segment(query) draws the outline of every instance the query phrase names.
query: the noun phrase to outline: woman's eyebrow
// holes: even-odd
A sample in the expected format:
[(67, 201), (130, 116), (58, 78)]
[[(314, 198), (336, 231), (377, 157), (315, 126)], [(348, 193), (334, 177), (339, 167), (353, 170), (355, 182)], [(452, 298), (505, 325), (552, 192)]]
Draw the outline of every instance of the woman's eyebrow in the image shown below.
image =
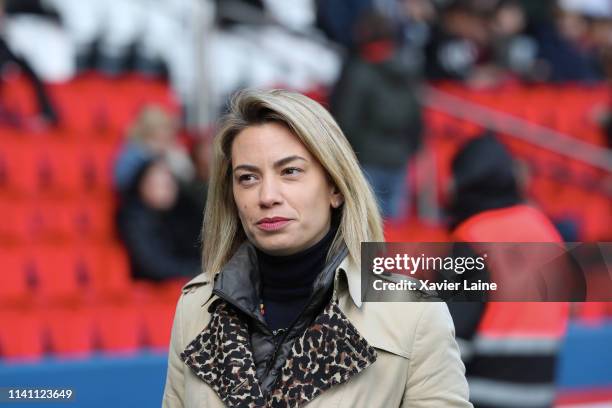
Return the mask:
[(246, 164), (236, 166), (233, 170), (233, 172), (235, 172), (239, 170), (243, 170), (253, 172), (258, 172), (259, 170), (258, 166)]
[(293, 161), (297, 160), (301, 160), (305, 162), (309, 161), (308, 160), (298, 155), (292, 155), (276, 161), (273, 166), (276, 168), (281, 167)]
[[(308, 163), (308, 160), (298, 155), (293, 155), (278, 160), (274, 162), (273, 167), (277, 168), (288, 164), (293, 161), (297, 160), (301, 160)], [(249, 164), (241, 164), (232, 169), (234, 173), (239, 170), (243, 170), (253, 172), (258, 172), (261, 170), (257, 166)]]

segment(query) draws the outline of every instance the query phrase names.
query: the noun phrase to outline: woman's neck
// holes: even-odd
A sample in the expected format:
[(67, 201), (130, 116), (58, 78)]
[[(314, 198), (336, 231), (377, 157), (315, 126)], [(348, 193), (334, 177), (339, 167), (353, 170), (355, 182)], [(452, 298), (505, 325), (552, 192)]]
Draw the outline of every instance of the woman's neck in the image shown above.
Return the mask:
[(327, 256), (337, 230), (332, 226), (325, 236), (318, 242), (309, 248), (294, 254), (283, 256), (273, 256), (257, 249), (258, 261), (262, 291), (261, 295), (263, 301), (268, 300), (281, 301), (310, 296), (314, 282), (325, 265)]

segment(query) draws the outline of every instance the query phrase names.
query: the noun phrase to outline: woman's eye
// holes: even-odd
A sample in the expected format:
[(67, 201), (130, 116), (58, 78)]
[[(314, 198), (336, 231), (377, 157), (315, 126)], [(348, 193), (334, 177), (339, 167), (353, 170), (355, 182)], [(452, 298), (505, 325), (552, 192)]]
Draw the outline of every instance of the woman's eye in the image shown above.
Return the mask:
[(302, 169), (294, 167), (290, 167), (290, 168), (283, 169), (283, 172), (281, 173), (288, 175), (296, 175), (302, 172)]
[(238, 176), (238, 181), (241, 183), (247, 183), (251, 182), (255, 180), (255, 175), (253, 174), (243, 174)]

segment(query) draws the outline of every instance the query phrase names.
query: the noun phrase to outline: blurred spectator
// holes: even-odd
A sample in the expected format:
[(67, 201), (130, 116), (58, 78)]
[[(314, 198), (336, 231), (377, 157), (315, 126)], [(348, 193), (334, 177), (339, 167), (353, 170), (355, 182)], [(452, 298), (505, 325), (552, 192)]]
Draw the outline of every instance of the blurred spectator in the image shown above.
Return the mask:
[(432, 0), (375, 0), (376, 9), (392, 21), (397, 28), (397, 35), (401, 52), (406, 60), (412, 63), (414, 71), (422, 73), (425, 66), (425, 56), (424, 52), (426, 44), (430, 41), (431, 36), (438, 17), (435, 5)]
[(542, 79), (542, 67), (538, 62), (538, 45), (535, 39), (528, 35), (527, 17), (523, 8), (517, 0), (492, 0), (490, 1), (456, 1), (442, 10), (439, 24), (434, 31), (426, 52), (429, 77), (433, 79), (448, 79), (463, 80), (478, 88), (493, 86), (506, 79), (509, 74), (527, 79)]
[[(475, 407), (552, 407), (555, 395), (555, 383), (556, 361), (561, 341), (566, 329), (569, 312), (568, 303), (512, 303), (496, 302), (485, 304), (473, 302), (448, 303), (455, 324), (457, 338), (466, 366), (466, 374), (470, 387), (470, 398)], [(452, 163), (454, 193), (450, 210), (453, 222), (452, 239), (457, 242), (561, 242), (561, 238), (553, 225), (540, 210), (524, 204), (518, 181), (514, 174), (512, 158), (500, 142), (490, 135), (471, 140), (459, 151)]]
[(519, 181), (516, 177), (514, 163), (511, 156), (492, 134), (487, 134), (469, 142), (459, 151), (453, 160), (452, 167), (453, 174), (451, 206), (448, 213), (451, 217), (451, 225), (455, 228), (471, 217), (486, 211), (515, 206), (523, 202)]
[(492, 86), (508, 78), (508, 74), (530, 81), (590, 81), (602, 79), (607, 66), (612, 66), (612, 45), (610, 40), (612, 29), (612, 7), (608, 2), (597, 0), (578, 1), (572, 0), (546, 1), (535, 7), (525, 7), (526, 2), (517, 0), (456, 0), (442, 7), (439, 12), (440, 17), (432, 26), (430, 40), (426, 46), (427, 74), (432, 79), (450, 79), (466, 81), (477, 87)]
[(202, 138), (195, 142), (191, 150), (191, 159), (195, 169), (194, 176), (185, 186), (185, 192), (197, 206), (200, 209), (204, 210), (206, 203), (209, 176), (210, 172), (211, 142), (206, 138)]
[(326, 0), (316, 0), (317, 14), (317, 25), (327, 36), (331, 40), (342, 45), (349, 50), (353, 50), (356, 46), (354, 39), (354, 34), (357, 22), (362, 15), (372, 8), (372, 0), (336, 0), (332, 1)]
[(139, 115), (129, 133), (127, 141), (120, 151), (114, 167), (114, 181), (116, 189), (121, 193), (125, 192), (133, 182), (136, 171), (143, 162), (156, 156), (163, 155), (173, 174), (180, 182), (185, 182), (193, 178), (193, 168), (186, 151), (178, 141), (177, 132), (178, 122), (169, 113), (159, 106), (152, 105), (144, 108)]
[(598, 14), (594, 17), (592, 17), (590, 31), (592, 45), (595, 47), (599, 61), (599, 66), (606, 78), (612, 78), (612, 3), (608, 3), (606, 8), (602, 8)]
[(560, 0), (554, 12), (554, 21), (550, 23), (541, 23), (536, 30), (541, 49), (541, 57), (548, 63), (549, 75), (549, 81), (595, 81), (603, 79), (603, 70), (598, 57), (598, 50), (592, 36), (592, 31), (594, 20), (606, 19), (604, 15), (595, 14), (591, 0), (584, 1), (572, 1)]
[(530, 0), (520, 0), (520, 3), (524, 10), (528, 20), (530, 26), (536, 25), (546, 21), (550, 21), (552, 18), (552, 12), (553, 6), (556, 0), (540, 0), (536, 1)]
[[(5, 40), (3, 33), (4, 29), (4, 22), (5, 16), (4, 1), (0, 0), (0, 71), (2, 71), (11, 63), (17, 65), (32, 84), (38, 102), (41, 119), (49, 124), (56, 125), (59, 123), (59, 117), (49, 97), (41, 80), (26, 60), (12, 52)], [(5, 116), (4, 119), (10, 122), (15, 122), (19, 119), (12, 117), (11, 112), (1, 112), (5, 109), (0, 109), (0, 115)]]
[(140, 164), (128, 191), (122, 200), (117, 219), (120, 234), (130, 256), (132, 274), (136, 278), (159, 280), (183, 276), (194, 276), (200, 272), (200, 253), (198, 240), (199, 230), (201, 226), (201, 216), (198, 218), (199, 210), (181, 192), (178, 183), (163, 159), (149, 159)]
[(537, 60), (539, 48), (535, 39), (527, 34), (528, 17), (519, 2), (512, 0), (501, 0), (493, 11), (489, 20), (490, 31), (493, 35), (493, 50), (495, 63), (504, 69), (522, 78), (533, 80), (542, 79), (542, 69)]
[(395, 32), (388, 19), (379, 14), (370, 13), (363, 16), (358, 25), (357, 35), (358, 53), (348, 59), (338, 82), (332, 102), (332, 109), (340, 125), (357, 154), (358, 158), (376, 193), (385, 217), (396, 218), (406, 212), (408, 193), (406, 174), (408, 162), (421, 143), (422, 131), (422, 113), (417, 97), (418, 82), (410, 62), (405, 60), (398, 50)]
[(201, 247), (204, 239), (201, 235), (201, 230), (203, 223), (204, 212), (206, 205), (210, 170), (211, 150), (211, 141), (204, 137), (195, 142), (191, 149), (190, 156), (195, 170), (192, 179), (181, 185), (183, 199), (179, 202), (183, 204), (179, 211), (184, 214), (188, 214), (188, 218), (190, 222), (185, 232), (188, 236), (197, 237)]
[(481, 58), (485, 48), (488, 44), (488, 38), (485, 25), (481, 18), (476, 15), (465, 5), (457, 2), (443, 9), (440, 18), (439, 24), (436, 26), (426, 50), (427, 62), (427, 76), (432, 79), (467, 79)]
[(432, 0), (377, 0), (376, 4), (381, 13), (385, 15), (396, 23), (399, 29), (399, 39), (402, 45), (417, 48), (422, 48), (427, 42), (431, 33), (431, 29), (436, 22), (438, 17), (435, 5)]
[(427, 59), (427, 72), (430, 79), (446, 79), (469, 80), (476, 82), (489, 82), (493, 80), (494, 73), (491, 64), (491, 38), (489, 34), (486, 20), (483, 15), (477, 13), (475, 9), (466, 2), (454, 2), (442, 10), (440, 21), (432, 34), (431, 40), (427, 47), (426, 53)]

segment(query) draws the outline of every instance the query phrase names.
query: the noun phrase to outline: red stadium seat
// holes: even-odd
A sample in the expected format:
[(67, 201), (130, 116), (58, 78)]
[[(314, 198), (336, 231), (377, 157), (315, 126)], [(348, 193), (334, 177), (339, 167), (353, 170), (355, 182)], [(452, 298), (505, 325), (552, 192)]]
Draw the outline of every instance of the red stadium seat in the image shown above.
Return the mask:
[(114, 145), (93, 144), (88, 146), (84, 154), (86, 158), (86, 172), (87, 176), (90, 181), (90, 188), (92, 192), (108, 194), (113, 192), (113, 167), (118, 148)]
[(29, 276), (29, 262), (24, 250), (19, 247), (5, 247), (0, 249), (0, 264), (2, 267), (0, 282), (0, 306), (5, 307), (8, 305), (27, 303), (32, 293)]
[(99, 345), (103, 351), (112, 352), (123, 352), (128, 353), (137, 351), (143, 345), (142, 318), (139, 310), (135, 308), (129, 302), (124, 304), (106, 305), (102, 305), (95, 308), (94, 316)]
[(5, 358), (32, 359), (40, 358), (46, 352), (45, 347), (44, 332), (40, 315), (37, 312), (30, 309), (17, 309), (5, 310), (4, 308), (0, 310), (0, 357)]
[(146, 343), (149, 347), (156, 348), (167, 349), (169, 342), (176, 304), (176, 302), (168, 302), (166, 303), (156, 302), (154, 303), (147, 304), (142, 307), (146, 338)]
[(94, 246), (90, 245), (82, 247), (78, 250), (79, 254), (79, 258), (86, 270), (90, 286), (93, 292), (99, 297), (103, 299), (118, 300), (122, 301), (132, 297), (132, 286), (130, 272), (129, 260), (124, 249), (117, 245), (104, 245)]
[(114, 238), (114, 219), (113, 215), (114, 205), (110, 200), (82, 198), (64, 198), (60, 197), (50, 198), (40, 198), (36, 203), (29, 203), (22, 207), (13, 204), (8, 213), (19, 215), (8, 226), (0, 226), (0, 235), (16, 235), (23, 236), (28, 235), (40, 242), (81, 242), (85, 240), (107, 241)]
[(67, 84), (54, 84), (53, 89), (53, 95), (62, 120), (62, 127), (75, 132), (80, 135), (86, 135), (90, 133), (93, 127), (92, 111), (94, 111), (93, 107), (97, 100), (94, 98), (83, 97), (86, 91), (84, 84), (84, 78), (78, 77)]
[(12, 70), (7, 73), (3, 73), (3, 83), (1, 97), (1, 102), (5, 109), (12, 113), (16, 114), (22, 117), (29, 117), (38, 113), (38, 107), (36, 101), (35, 95), (30, 82), (24, 74), (17, 70)]
[(37, 245), (33, 251), (33, 256), (37, 282), (37, 292), (42, 301), (47, 301), (65, 303), (74, 303), (84, 297), (85, 282), (86, 278), (85, 273), (79, 266), (74, 248), (70, 246), (52, 245)]
[(2, 173), (2, 188), (13, 194), (28, 196), (32, 196), (40, 191), (45, 181), (45, 176), (43, 172), (41, 152), (40, 146), (33, 141), (23, 140), (3, 140), (0, 144), (0, 166)]
[(54, 307), (41, 311), (49, 340), (50, 351), (56, 354), (87, 355), (94, 350), (94, 320), (92, 311), (88, 308), (78, 306), (76, 307)]
[(100, 200), (86, 199), (73, 202), (70, 207), (71, 217), (75, 230), (80, 237), (103, 240), (107, 240), (112, 239), (115, 235), (114, 204), (108, 200)]
[(46, 192), (62, 197), (69, 195), (73, 195), (85, 192), (90, 186), (86, 177), (85, 155), (81, 146), (75, 143), (70, 143), (54, 141), (46, 141), (41, 147), (41, 160), (42, 172), (45, 177), (45, 182), (42, 186)]
[(31, 213), (34, 237), (37, 242), (57, 243), (77, 238), (76, 230), (74, 223), (71, 217), (69, 201), (62, 199), (41, 199), (31, 206)]
[(35, 236), (38, 221), (40, 221), (36, 216), (33, 204), (29, 201), (10, 200), (0, 200), (0, 212), (2, 215), (2, 222), (0, 222), (0, 239), (2, 242), (19, 243), (31, 241)]
[(38, 218), (36, 233), (46, 242), (68, 241), (73, 242), (80, 242), (85, 239), (96, 240), (107, 240), (112, 238), (114, 229), (114, 222), (112, 212), (112, 204), (104, 200), (83, 199), (75, 198), (69, 199), (63, 198), (41, 199), (36, 207), (36, 214)]
[(583, 212), (583, 227), (581, 239), (585, 241), (604, 241), (612, 238), (612, 203), (609, 198), (599, 194), (587, 194), (587, 200), (581, 208)]

